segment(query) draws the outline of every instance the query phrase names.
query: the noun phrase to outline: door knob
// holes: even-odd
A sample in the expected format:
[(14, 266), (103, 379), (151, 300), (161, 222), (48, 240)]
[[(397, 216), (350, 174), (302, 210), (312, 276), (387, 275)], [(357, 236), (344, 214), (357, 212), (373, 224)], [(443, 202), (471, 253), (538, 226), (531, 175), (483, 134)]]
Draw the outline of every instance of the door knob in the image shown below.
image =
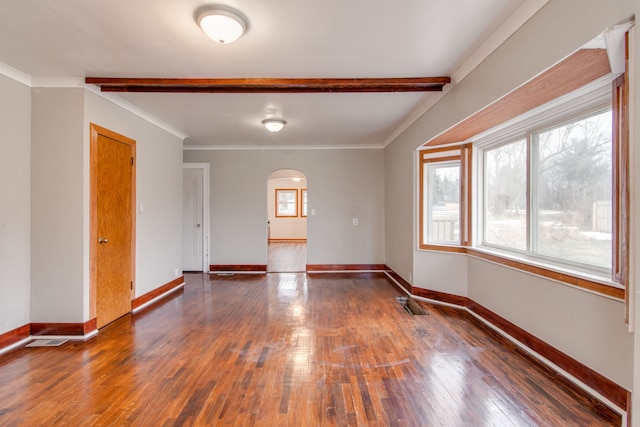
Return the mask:
[(108, 238), (99, 237), (98, 242), (100, 244), (105, 244), (109, 242)]

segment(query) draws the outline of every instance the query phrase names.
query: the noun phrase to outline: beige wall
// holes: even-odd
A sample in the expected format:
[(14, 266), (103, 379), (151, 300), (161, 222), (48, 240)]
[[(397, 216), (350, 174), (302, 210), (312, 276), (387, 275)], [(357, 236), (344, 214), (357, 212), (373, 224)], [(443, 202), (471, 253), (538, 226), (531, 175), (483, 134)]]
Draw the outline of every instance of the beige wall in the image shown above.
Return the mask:
[[(316, 209), (316, 215), (307, 217), (307, 263), (312, 264), (364, 264), (384, 262), (384, 173), (383, 150), (184, 150), (184, 162), (210, 163), (211, 264), (230, 264), (234, 265), (255, 264), (266, 265), (267, 217), (267, 178), (277, 169), (296, 169), (306, 175), (309, 193), (309, 210)], [(353, 226), (351, 220), (355, 217), (359, 218), (359, 226)]]
[(51, 89), (33, 88), (32, 93), (32, 174), (31, 197), (32, 208), (31, 227), (31, 322), (81, 322), (89, 319), (83, 317), (83, 269), (84, 265), (83, 248), (85, 244), (83, 228), (84, 185), (83, 156), (84, 152), (82, 123), (84, 94), (82, 89)]
[[(26, 88), (31, 94), (31, 157), (27, 162), (17, 163), (27, 170), (31, 167), (31, 186), (19, 175), (14, 179), (31, 203), (30, 227), (20, 232), (31, 236), (31, 251), (15, 265), (30, 264), (31, 281), (25, 281), (31, 295), (30, 310), (15, 319), (18, 327), (30, 322), (84, 322), (89, 320), (89, 229), (90, 173), (89, 167), (90, 123), (94, 123), (136, 140), (137, 160), (136, 194), (138, 203), (144, 203), (144, 213), (136, 212), (136, 297), (145, 294), (171, 281), (182, 272), (182, 140), (94, 93), (81, 88)], [(19, 207), (28, 221), (28, 205)], [(16, 151), (15, 160), (20, 160), (20, 152)], [(23, 248), (17, 241), (16, 247)]]
[[(562, 59), (609, 27), (629, 19), (637, 11), (638, 3), (627, 0), (552, 0), (462, 81), (451, 89), (441, 100), (386, 148), (385, 157), (387, 195), (385, 200), (387, 245), (385, 254), (387, 264), (407, 280), (413, 272), (413, 283), (421, 287), (467, 296), (629, 389), (633, 387), (634, 369), (633, 336), (624, 324), (624, 303), (534, 276), (466, 256), (466, 276), (459, 271), (450, 279), (451, 266), (460, 264), (460, 254), (438, 254), (417, 249), (417, 196), (416, 149), (431, 138), (508, 93)], [(636, 385), (640, 384), (639, 365), (636, 369)], [(633, 171), (637, 170), (637, 161), (632, 161)], [(632, 244), (638, 246), (638, 232)], [(640, 141), (637, 130), (634, 134), (636, 141)], [(634, 208), (632, 217), (638, 216)]]
[(30, 215), (31, 205), (30, 198), (31, 164), (30, 158), (31, 148), (31, 95), (30, 88), (0, 74), (0, 260), (0, 334), (22, 326), (29, 322), (30, 316)]
[[(89, 124), (93, 123), (136, 140), (136, 199), (138, 207), (143, 203), (145, 211), (136, 213), (136, 261), (135, 296), (141, 296), (174, 279), (176, 270), (182, 275), (182, 140), (166, 131), (120, 107), (92, 92), (87, 91), (85, 100), (84, 141), (85, 147), (89, 146)], [(85, 204), (85, 232), (88, 237), (88, 204)], [(89, 169), (89, 154), (87, 149), (84, 158), (85, 171)], [(85, 250), (84, 256), (88, 266), (88, 250)], [(88, 270), (85, 270), (85, 279), (88, 284)], [(85, 187), (85, 196), (88, 201), (89, 193)], [(89, 304), (87, 295), (85, 304)]]

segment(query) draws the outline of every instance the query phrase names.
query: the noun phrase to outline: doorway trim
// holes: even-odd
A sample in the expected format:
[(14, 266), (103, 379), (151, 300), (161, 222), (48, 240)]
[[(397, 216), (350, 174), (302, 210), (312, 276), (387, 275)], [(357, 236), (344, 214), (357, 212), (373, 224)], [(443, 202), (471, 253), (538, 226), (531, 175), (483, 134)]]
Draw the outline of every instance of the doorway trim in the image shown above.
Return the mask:
[(209, 246), (210, 238), (210, 216), (209, 195), (210, 163), (183, 163), (183, 169), (201, 169), (203, 172), (202, 200), (203, 210), (203, 228), (202, 239), (203, 257), (202, 264), (203, 272), (205, 273), (209, 272), (209, 256), (210, 250)]
[(132, 285), (131, 294), (131, 300), (135, 293), (135, 279), (136, 231), (136, 168), (137, 164), (136, 151), (136, 141), (132, 139), (90, 122), (90, 180), (89, 251), (90, 255), (89, 264), (89, 277), (90, 281), (89, 300), (89, 318), (94, 320), (97, 316), (97, 259), (98, 241), (97, 218), (97, 206), (98, 202), (97, 191), (98, 181), (96, 172), (98, 163), (98, 139), (100, 135), (104, 136), (130, 146), (133, 159), (131, 178), (131, 253), (130, 268)]

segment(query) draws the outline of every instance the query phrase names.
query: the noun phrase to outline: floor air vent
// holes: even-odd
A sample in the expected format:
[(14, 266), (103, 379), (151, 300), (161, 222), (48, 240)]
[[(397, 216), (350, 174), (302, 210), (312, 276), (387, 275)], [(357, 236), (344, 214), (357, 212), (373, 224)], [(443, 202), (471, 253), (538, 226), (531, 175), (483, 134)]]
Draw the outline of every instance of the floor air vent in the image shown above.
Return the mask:
[(397, 296), (396, 299), (403, 307), (406, 311), (412, 315), (424, 315), (428, 314), (415, 300), (407, 296)]
[(67, 339), (37, 339), (26, 345), (26, 347), (48, 347), (59, 346), (64, 343), (68, 341)]

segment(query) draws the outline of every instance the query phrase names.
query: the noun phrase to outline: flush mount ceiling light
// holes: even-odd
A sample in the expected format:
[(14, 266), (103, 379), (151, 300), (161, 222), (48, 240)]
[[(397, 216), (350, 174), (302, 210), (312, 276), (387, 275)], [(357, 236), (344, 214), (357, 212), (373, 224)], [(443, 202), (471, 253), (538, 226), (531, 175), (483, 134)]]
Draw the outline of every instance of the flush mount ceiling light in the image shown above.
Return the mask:
[(269, 118), (264, 120), (263, 119), (262, 123), (266, 128), (268, 130), (271, 132), (278, 132), (283, 129), (283, 128), (286, 123), (286, 121), (281, 119), (273, 118)]
[(248, 28), (248, 21), (244, 15), (238, 11), (230, 7), (222, 5), (209, 5), (201, 8), (196, 11), (195, 19), (198, 24), (207, 35), (213, 40), (222, 44), (227, 44), (236, 40), (246, 32)]

